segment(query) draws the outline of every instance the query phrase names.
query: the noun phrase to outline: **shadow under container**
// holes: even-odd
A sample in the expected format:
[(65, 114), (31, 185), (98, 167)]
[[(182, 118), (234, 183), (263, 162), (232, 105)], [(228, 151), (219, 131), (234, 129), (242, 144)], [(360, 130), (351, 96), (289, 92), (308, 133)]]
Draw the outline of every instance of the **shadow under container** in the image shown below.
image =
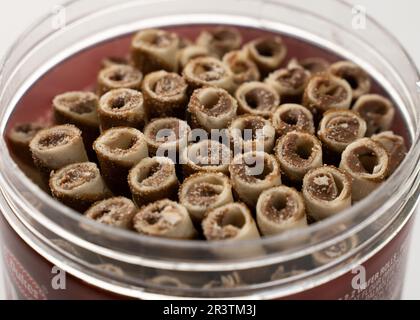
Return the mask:
[[(64, 4), (61, 14), (65, 14), (66, 23), (63, 28), (53, 29), (57, 15), (46, 16), (20, 37), (8, 53), (1, 68), (0, 99), (1, 116), (0, 205), (1, 250), (8, 298), (40, 299), (177, 298), (329, 299), (399, 299), (403, 284), (413, 216), (419, 195), (419, 95), (415, 85), (419, 78), (416, 68), (396, 39), (369, 17), (364, 31), (352, 29), (352, 8), (342, 1), (324, 0), (322, 10), (316, 1), (295, 1), (215, 0), (208, 2), (189, 0), (166, 0), (157, 2), (105, 0), (79, 1)], [(235, 243), (174, 241), (147, 237), (97, 224), (88, 220), (52, 199), (25, 176), (8, 150), (5, 136), (13, 122), (33, 120), (40, 115), (48, 120), (51, 97), (69, 89), (92, 89), (92, 80), (96, 76), (103, 54), (124, 56), (128, 47), (112, 40), (120, 37), (127, 46), (130, 36), (135, 30), (153, 27), (171, 27), (186, 31), (202, 24), (230, 24), (267, 32), (278, 32), (285, 36), (316, 45), (346, 59), (353, 60), (367, 70), (399, 107), (395, 131), (404, 136), (411, 148), (404, 162), (390, 179), (365, 200), (342, 213), (308, 228), (265, 239)], [(57, 277), (64, 270), (66, 277), (65, 289), (61, 287)], [(41, 81), (49, 81), (54, 85), (40, 86)], [(76, 61), (80, 62), (76, 68), (70, 66)]]

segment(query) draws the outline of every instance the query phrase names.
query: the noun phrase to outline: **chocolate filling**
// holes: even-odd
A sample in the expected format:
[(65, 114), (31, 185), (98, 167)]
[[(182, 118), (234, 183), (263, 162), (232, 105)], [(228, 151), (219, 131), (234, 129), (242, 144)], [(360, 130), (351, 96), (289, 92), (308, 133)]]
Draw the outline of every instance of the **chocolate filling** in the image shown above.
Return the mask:
[(39, 140), (39, 147), (42, 149), (47, 149), (54, 148), (60, 146), (66, 145), (67, 144), (71, 141), (72, 137), (67, 133), (63, 132), (53, 132)]
[(315, 146), (313, 141), (309, 139), (302, 139), (296, 135), (290, 135), (283, 141), (282, 152), (282, 156), (290, 162), (296, 166), (303, 165), (312, 160), (314, 152), (314, 148)]
[(58, 100), (58, 104), (62, 105), (70, 111), (81, 115), (91, 113), (96, 109), (96, 100), (80, 95), (76, 95), (78, 96), (65, 96)]
[(305, 83), (307, 78), (307, 75), (303, 69), (299, 68), (294, 68), (292, 69), (288, 69), (284, 72), (279, 75), (276, 79), (277, 82), (286, 87), (294, 89), (298, 89), (304, 86)]
[(223, 78), (226, 72), (224, 68), (220, 65), (207, 61), (203, 61), (205, 62), (197, 63), (195, 66), (193, 73), (197, 78), (203, 81), (209, 82), (213, 81), (217, 81)]
[(168, 97), (175, 96), (181, 94), (184, 88), (186, 88), (186, 84), (180, 76), (176, 74), (166, 74), (166, 75), (159, 79), (154, 85), (153, 90), (156, 94), (161, 96)]
[(119, 84), (123, 84), (132, 82), (140, 80), (139, 79), (139, 75), (134, 69), (132, 70), (127, 68), (129, 67), (126, 66), (117, 66), (120, 68), (113, 68), (112, 71), (108, 72), (105, 76), (107, 78), (111, 81)]
[(187, 201), (193, 205), (202, 206), (209, 206), (215, 202), (218, 196), (222, 193), (224, 188), (223, 185), (214, 183), (204, 182), (200, 182), (190, 186), (190, 187), (186, 195)]
[(232, 238), (236, 237), (245, 224), (246, 220), (241, 211), (234, 207), (232, 208), (227, 208), (217, 212), (209, 225), (209, 230), (206, 230), (207, 236), (212, 240), (223, 240)]
[(263, 88), (254, 88), (245, 94), (245, 101), (250, 108), (263, 111), (268, 111), (274, 107), (276, 107), (275, 103), (276, 99), (273, 93)]
[(110, 109), (114, 112), (122, 112), (133, 109), (134, 108), (138, 106), (142, 103), (142, 98), (140, 94), (136, 94), (125, 91), (123, 92), (118, 93), (120, 94), (114, 94), (112, 97), (109, 101), (108, 105)]
[(78, 187), (91, 181), (95, 178), (97, 173), (90, 167), (84, 164), (80, 164), (64, 172), (59, 178), (58, 183), (61, 188), (65, 190), (72, 190)]
[(289, 194), (275, 194), (269, 196), (266, 200), (263, 207), (263, 212), (267, 218), (271, 221), (275, 222), (279, 222), (287, 220), (294, 216), (297, 212), (297, 204), (293, 196)]
[(178, 212), (178, 208), (171, 203), (165, 201), (161, 201), (150, 205), (152, 206), (145, 207), (140, 219), (147, 225), (156, 227), (160, 231), (164, 231), (178, 224), (182, 219), (182, 215)]
[(332, 201), (339, 197), (343, 189), (343, 185), (341, 181), (337, 179), (331, 173), (328, 172), (324, 173), (320, 173), (311, 177), (308, 183), (308, 192), (315, 198), (326, 201)]
[(290, 132), (294, 128), (302, 130), (304, 129), (308, 129), (311, 125), (311, 119), (309, 119), (305, 113), (299, 110), (293, 109), (292, 110), (288, 110), (280, 114), (281, 125), (288, 128)]
[[(273, 165), (268, 158), (264, 157), (264, 163), (262, 172), (258, 174), (253, 173), (255, 163), (253, 164), (246, 163), (236, 164), (232, 167), (235, 173), (242, 181), (249, 183), (257, 183), (265, 180), (272, 174), (274, 169)], [(254, 159), (257, 161), (260, 159)]]
[(144, 170), (148, 170), (146, 177), (143, 179), (139, 179), (138, 181), (142, 186), (147, 187), (159, 187), (173, 174), (173, 170), (171, 166), (167, 164), (161, 164), (157, 162)]
[(325, 79), (318, 82), (316, 87), (314, 90), (314, 97), (318, 100), (320, 104), (327, 107), (333, 104), (341, 102), (346, 99), (348, 94), (345, 88), (334, 82), (330, 80)]
[[(172, 120), (174, 121), (158, 122), (151, 131), (150, 138), (156, 142), (160, 143), (164, 143), (169, 141), (171, 142), (179, 140), (183, 132), (179, 132), (181, 131), (181, 125), (179, 121), (177, 120)], [(163, 137), (161, 134), (158, 138), (159, 131), (164, 133)]]
[[(244, 141), (256, 140), (258, 138), (258, 134), (259, 130), (263, 130), (264, 126), (265, 126), (265, 122), (257, 118), (247, 118), (243, 120), (242, 126), (242, 130), (243, 134), (242, 137)], [(251, 134), (253, 135), (249, 135), (249, 132), (253, 133)]]
[(325, 134), (328, 139), (333, 140), (339, 142), (346, 143), (351, 142), (358, 138), (358, 134), (360, 126), (359, 122), (356, 118), (342, 115), (344, 116), (338, 116), (330, 120), (327, 124), (325, 130)]
[(90, 211), (89, 217), (99, 222), (107, 224), (114, 224), (114, 223), (124, 219), (124, 217), (132, 211), (130, 204), (120, 200), (114, 200), (110, 203), (109, 201), (96, 207), (94, 211)]
[(205, 167), (208, 166), (218, 166), (229, 163), (231, 156), (231, 152), (229, 148), (222, 144), (214, 141), (208, 141), (208, 145), (207, 152), (202, 155), (201, 152), (201, 148), (197, 148), (196, 154), (194, 156), (194, 162), (196, 165)]
[(374, 174), (376, 173), (379, 162), (378, 156), (375, 151), (370, 148), (366, 146), (361, 146), (352, 150), (347, 159), (347, 164), (350, 169), (355, 172), (361, 173)]
[(200, 99), (200, 104), (201, 110), (209, 116), (216, 117), (225, 113), (229, 112), (232, 107), (232, 102), (227, 94), (220, 92), (209, 94)]

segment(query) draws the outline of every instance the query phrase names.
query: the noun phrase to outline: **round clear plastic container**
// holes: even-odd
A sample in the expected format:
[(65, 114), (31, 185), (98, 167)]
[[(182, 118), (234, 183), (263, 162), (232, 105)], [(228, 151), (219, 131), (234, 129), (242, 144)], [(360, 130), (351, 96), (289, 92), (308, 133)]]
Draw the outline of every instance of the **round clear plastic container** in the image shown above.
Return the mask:
[[(266, 0), (165, 0), (159, 1), (79, 0), (70, 1), (56, 12), (41, 19), (19, 38), (6, 56), (1, 68), (0, 99), (1, 138), (0, 175), (0, 218), (3, 258), (7, 277), (8, 297), (13, 298), (118, 298), (131, 297), (143, 299), (176, 297), (183, 298), (239, 298), (272, 299), (288, 298), (347, 299), (398, 298), (401, 293), (413, 214), (419, 194), (419, 93), (415, 86), (419, 78), (416, 67), (395, 38), (367, 16), (364, 30), (357, 15), (363, 14), (342, 1), (324, 0), (321, 6), (318, 1)], [(21, 100), (40, 79), (59, 70), (59, 66), (77, 54), (97, 45), (144, 28), (204, 25), (227, 24), (279, 33), (324, 48), (345, 59), (352, 60), (364, 67), (394, 101), (400, 110), (396, 129), (403, 134), (411, 147), (405, 160), (392, 177), (367, 198), (344, 212), (307, 228), (256, 241), (230, 242), (211, 242), (168, 240), (143, 236), (132, 232), (111, 228), (88, 220), (53, 199), (27, 178), (14, 161), (8, 149), (5, 137), (10, 120), (14, 117)], [(84, 68), (73, 68), (72, 87), (83, 86)], [(54, 286), (54, 278), (63, 271), (67, 277), (66, 288)], [(32, 113), (43, 107), (36, 103), (24, 112), (29, 120)]]

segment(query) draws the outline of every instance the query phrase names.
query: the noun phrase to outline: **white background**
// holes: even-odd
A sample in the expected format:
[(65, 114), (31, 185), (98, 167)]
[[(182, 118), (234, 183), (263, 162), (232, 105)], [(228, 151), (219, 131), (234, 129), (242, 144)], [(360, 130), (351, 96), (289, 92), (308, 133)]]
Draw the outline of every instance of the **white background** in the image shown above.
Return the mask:
[[(406, 0), (349, 0), (350, 2), (365, 6), (368, 14), (374, 17), (395, 34), (411, 55), (420, 67), (420, 43), (418, 33), (420, 29), (420, 20), (418, 17), (420, 10), (420, 1)], [(7, 49), (21, 32), (35, 19), (39, 16), (51, 10), (61, 0), (1, 0), (0, 5), (0, 57), (4, 54)], [(420, 273), (418, 270), (420, 266), (420, 219), (417, 219), (413, 238), (404, 294), (404, 299), (416, 299), (420, 300)], [(322, 8), (322, 0), (314, 0), (320, 2), (320, 8)], [(2, 277), (0, 276), (0, 288), (2, 284)], [(0, 299), (2, 297), (2, 293), (0, 289)], [(0, 275), (1, 275), (1, 264), (0, 266)]]

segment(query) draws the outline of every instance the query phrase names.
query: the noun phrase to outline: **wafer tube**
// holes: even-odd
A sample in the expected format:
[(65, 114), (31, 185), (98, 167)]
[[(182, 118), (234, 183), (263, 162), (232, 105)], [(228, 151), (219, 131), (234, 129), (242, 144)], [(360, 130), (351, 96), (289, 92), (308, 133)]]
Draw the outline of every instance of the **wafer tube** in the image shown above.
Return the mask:
[(142, 93), (138, 91), (130, 89), (118, 89), (114, 90), (111, 90), (101, 97), (99, 104), (98, 112), (100, 121), (100, 127), (102, 132), (111, 128), (124, 126), (125, 127), (132, 127), (142, 130), (147, 120), (147, 118), (144, 106), (144, 101)]
[(340, 61), (331, 65), (329, 69), (330, 73), (345, 80), (349, 83), (352, 88), (353, 94), (352, 92), (353, 99), (357, 99), (361, 96), (368, 93), (371, 88), (371, 81), (369, 75), (360, 67), (352, 62), (348, 61)]
[(230, 173), (232, 185), (236, 193), (241, 200), (251, 207), (255, 206), (260, 195), (264, 190), (281, 184), (281, 174), (280, 167), (275, 157), (263, 152), (249, 152), (242, 155), (237, 155), (230, 166)]
[(158, 237), (174, 239), (192, 239), (196, 237), (197, 233), (193, 225), (187, 210), (184, 206), (175, 202), (165, 199), (150, 204), (142, 208), (135, 216), (133, 220), (135, 230), (142, 234)]
[(205, 140), (192, 144), (185, 148), (182, 155), (184, 160), (182, 166), (184, 178), (198, 172), (217, 172), (225, 174), (229, 174), (229, 165), (232, 159), (233, 154), (229, 147), (217, 141), (211, 140)]
[(319, 140), (314, 136), (307, 133), (293, 131), (295, 132), (290, 132), (278, 140), (276, 148), (276, 155), (278, 160), (285, 175), (293, 182), (300, 182), (309, 170), (322, 166), (323, 162), (322, 146)]
[(123, 197), (114, 197), (108, 199), (97, 202), (94, 204), (85, 212), (85, 216), (90, 219), (106, 225), (129, 230), (133, 228), (132, 220), (138, 209), (131, 200)]
[(233, 74), (227, 65), (215, 58), (211, 57), (200, 57), (189, 61), (183, 70), (183, 76), (189, 86), (192, 90), (206, 86), (218, 87), (226, 90), (231, 93), (234, 89)]
[(193, 175), (186, 179), (181, 186), (179, 192), (179, 202), (186, 207), (193, 221), (201, 222), (207, 210), (219, 207), (226, 204), (233, 203), (232, 188), (228, 177), (220, 173), (200, 173)]
[(302, 195), (294, 189), (284, 186), (278, 186), (264, 191), (259, 198), (256, 208), (258, 226), (261, 232), (265, 236), (275, 235), (292, 229), (303, 228), (307, 226), (307, 221), (304, 201)]
[(230, 27), (217, 27), (211, 30), (203, 30), (198, 37), (196, 41), (197, 45), (207, 48), (210, 54), (216, 57), (221, 59), (227, 52), (234, 50), (239, 49), (242, 43), (242, 37), (240, 33), (236, 28)]
[(325, 166), (309, 171), (305, 176), (303, 182), (302, 191), (308, 214), (317, 221), (325, 219), (338, 213), (351, 206), (352, 200), (352, 184), (351, 177), (343, 171), (333, 166)]
[(395, 108), (392, 102), (388, 99), (382, 96), (375, 94), (367, 94), (360, 97), (356, 102), (353, 107), (354, 111), (359, 113), (362, 118), (366, 120), (367, 126), (367, 131), (366, 135), (369, 136), (385, 131), (389, 130), (393, 122), (395, 114)]
[(45, 177), (49, 177), (51, 171), (59, 169), (69, 164), (88, 161), (88, 159), (84, 145), (81, 131), (73, 125), (59, 125), (39, 131), (31, 141), (29, 145), (35, 165)]
[(408, 151), (405, 142), (404, 138), (400, 136), (395, 134), (391, 131), (387, 131), (376, 135), (372, 136), (372, 140), (378, 143), (388, 152), (390, 163), (390, 167), (389, 174), (391, 175), (398, 167), (404, 159)]
[(129, 195), (130, 193), (127, 181), (128, 174), (130, 169), (144, 158), (148, 157), (148, 148), (143, 134), (136, 129), (125, 127), (117, 127), (106, 131), (95, 141), (93, 146), (98, 158), (102, 174), (109, 188), (117, 195)]
[(186, 108), (188, 101), (187, 90), (188, 86), (184, 79), (179, 75), (175, 73), (170, 73), (166, 71), (157, 71), (147, 75), (144, 80), (142, 86), (142, 90), (144, 97), (146, 110), (149, 117), (151, 119), (159, 117), (169, 117), (173, 116), (183, 118), (185, 114)]
[(180, 39), (176, 34), (167, 32), (163, 30), (153, 29), (145, 30), (139, 32), (133, 37), (131, 45), (131, 57), (135, 66), (145, 74), (156, 71), (163, 70), (171, 72), (176, 72), (178, 67), (177, 53), (180, 45)]
[(99, 103), (99, 99), (94, 93), (88, 92), (81, 92), (69, 92), (56, 96), (53, 100), (54, 117), (57, 124), (72, 124), (78, 127), (82, 132), (82, 136), (86, 147), (90, 148), (93, 142), (99, 135), (99, 120), (97, 112)]
[(194, 91), (188, 105), (188, 110), (193, 128), (201, 128), (210, 133), (212, 129), (220, 129), (227, 128), (231, 121), (235, 119), (237, 114), (237, 101), (225, 90), (220, 88), (206, 87)]
[(152, 158), (146, 158), (139, 162), (136, 166), (131, 169), (128, 177), (128, 181), (134, 202), (140, 207), (149, 203), (166, 198), (173, 200), (177, 200), (177, 195), (179, 184), (178, 179), (176, 175), (174, 163), (170, 159), (161, 157), (156, 157)]
[(277, 36), (270, 37), (262, 37), (254, 40), (245, 45), (249, 58), (253, 60), (257, 65), (259, 69), (261, 74), (264, 76), (273, 71), (279, 68), (284, 60), (287, 54), (287, 48), (283, 41), (281, 37)]
[(174, 163), (178, 163), (179, 152), (187, 146), (189, 134), (191, 130), (189, 126), (186, 122), (176, 118), (160, 118), (152, 121), (145, 127), (144, 132), (145, 138), (149, 147), (149, 151), (152, 156), (156, 155), (169, 157)]
[(85, 162), (79, 163), (71, 164), (57, 171), (53, 171), (50, 178), (49, 184), (52, 196), (67, 206), (72, 208), (77, 211), (83, 212), (89, 208), (93, 203), (107, 198), (111, 196), (111, 193), (105, 184), (95, 163)]
[(318, 136), (325, 146), (330, 150), (336, 153), (341, 153), (350, 144), (355, 141), (364, 137), (367, 130), (367, 126), (365, 120), (356, 112), (349, 110), (330, 110), (325, 113), (320, 123), (318, 134)]
[(378, 143), (368, 138), (363, 138), (354, 142), (347, 147), (342, 154), (342, 159), (340, 165), (340, 169), (344, 170), (350, 174), (352, 178), (352, 197), (353, 201), (358, 201), (363, 199), (380, 186), (383, 181), (387, 178), (390, 168), (390, 161), (387, 151)]
[(237, 203), (231, 203), (208, 211), (202, 223), (202, 227), (205, 237), (208, 241), (221, 240), (236, 240), (234, 241), (256, 239), (260, 238), (259, 232), (250, 211), (245, 204)]
[(30, 147), (30, 142), (39, 131), (44, 129), (47, 127), (40, 123), (32, 122), (34, 123), (19, 123), (12, 127), (7, 136), (9, 144), (13, 154), (18, 158), (23, 161), (26, 165), (33, 166), (34, 164)]
[(128, 65), (113, 65), (100, 71), (98, 78), (98, 82), (97, 91), (99, 96), (101, 96), (107, 92), (111, 90), (124, 88), (136, 90), (140, 90), (142, 79), (143, 81), (143, 74), (139, 71), (133, 67)]
[(273, 115), (272, 120), (273, 126), (275, 129), (278, 137), (281, 137), (290, 132), (294, 131), (305, 132), (311, 134), (315, 134), (315, 129), (313, 116), (311, 112), (306, 108), (301, 105), (297, 104), (283, 104), (277, 109)]
[(266, 78), (265, 82), (274, 88), (282, 99), (283, 102), (293, 102), (300, 103), (302, 99), (303, 93), (305, 89), (310, 77), (310, 73), (304, 69), (300, 67), (290, 67), (288, 68), (284, 68), (273, 72)]
[(348, 82), (340, 78), (334, 76), (328, 73), (322, 73), (318, 74), (315, 74), (309, 81), (304, 92), (303, 105), (312, 111), (313, 114), (321, 115), (327, 110), (336, 108), (339, 109), (349, 109), (352, 101), (352, 89)]
[(280, 97), (273, 87), (261, 82), (248, 82), (241, 85), (236, 91), (235, 96), (238, 102), (238, 110), (240, 114), (248, 113), (265, 117), (270, 117), (275, 110), (279, 107), (280, 103)]
[(237, 88), (244, 83), (254, 81), (259, 81), (261, 77), (259, 70), (257, 66), (247, 55), (246, 51), (242, 50), (235, 50), (225, 54), (222, 61), (228, 66), (233, 74), (233, 78), (234, 86)]
[(235, 149), (235, 154), (238, 148), (239, 149), (244, 152), (255, 151), (262, 151), (270, 153), (273, 149), (275, 142), (275, 129), (269, 121), (259, 116), (253, 115), (243, 115), (233, 121), (229, 127), (229, 135), (232, 143)]
[(299, 59), (294, 58), (290, 60), (288, 66), (289, 68), (298, 67), (302, 67), (313, 75), (314, 74), (323, 72), (327, 71), (330, 66), (330, 63), (326, 60), (322, 58), (318, 57), (308, 57), (310, 58), (306, 58), (298, 60)]

